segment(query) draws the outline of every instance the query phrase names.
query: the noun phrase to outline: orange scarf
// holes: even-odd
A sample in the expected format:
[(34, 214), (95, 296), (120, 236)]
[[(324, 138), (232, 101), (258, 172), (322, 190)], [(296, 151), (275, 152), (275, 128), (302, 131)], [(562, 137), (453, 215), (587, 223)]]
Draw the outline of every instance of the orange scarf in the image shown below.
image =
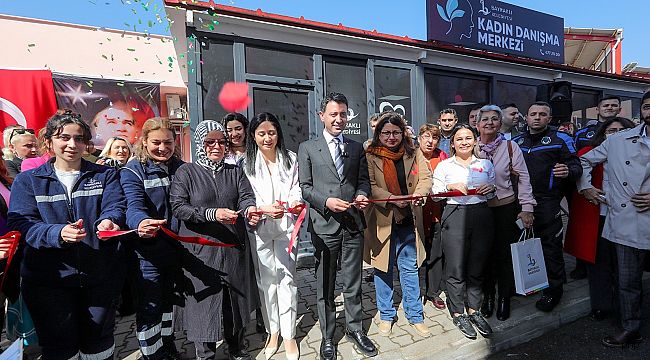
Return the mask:
[(389, 192), (395, 195), (406, 195), (401, 193), (401, 189), (399, 184), (395, 162), (402, 158), (405, 152), (403, 145), (396, 153), (383, 146), (376, 147), (368, 147), (367, 152), (383, 159), (383, 167), (384, 179), (387, 185)]

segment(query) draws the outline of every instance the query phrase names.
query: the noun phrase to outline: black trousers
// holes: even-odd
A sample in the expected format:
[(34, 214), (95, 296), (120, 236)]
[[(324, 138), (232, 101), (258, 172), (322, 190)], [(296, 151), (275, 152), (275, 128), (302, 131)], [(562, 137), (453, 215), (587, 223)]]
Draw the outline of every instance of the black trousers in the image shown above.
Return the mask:
[(426, 254), (426, 258), (420, 269), (425, 279), (425, 290), (422, 292), (426, 297), (431, 299), (439, 296), (444, 289), (445, 278), (444, 277), (444, 255), (442, 249), (442, 242), (440, 228), (440, 223), (433, 223), (430, 238), (426, 240), (425, 248)]
[(648, 250), (639, 249), (624, 245), (619, 244), (615, 244), (618, 266), (619, 296), (621, 321), (623, 329), (627, 331), (638, 331), (641, 324), (642, 306), (642, 279), (645, 263), (648, 257)]
[(317, 308), (321, 331), (323, 338), (333, 338), (335, 333), (336, 319), (336, 309), (334, 301), (334, 296), (337, 271), (337, 262), (340, 253), (341, 275), (343, 279), (343, 288), (344, 306), (347, 328), (353, 331), (362, 330), (362, 299), (361, 277), (363, 262), (363, 233), (350, 234), (346, 229), (334, 235), (319, 235), (312, 232), (311, 239), (314, 246), (317, 295)]
[(122, 283), (116, 281), (114, 285), (108, 281), (104, 284), (84, 287), (51, 286), (39, 284), (34, 284), (24, 281), (21, 288), (24, 300), (31, 314), (42, 349), (43, 360), (60, 359), (69, 359), (79, 355), (83, 358), (91, 358), (100, 360), (113, 358), (114, 348), (114, 333), (116, 307), (119, 293), (122, 287)]
[[(614, 244), (599, 235), (597, 242), (595, 263), (593, 264), (587, 262), (588, 278), (591, 306), (592, 310), (614, 311), (616, 307), (615, 294), (617, 293), (616, 264), (616, 249)], [(601, 215), (599, 225), (599, 234), (602, 234), (605, 217)]]
[(483, 296), (483, 279), (485, 265), (493, 242), (494, 229), (492, 212), (485, 203), (471, 205), (459, 205), (447, 204), (443, 212), (441, 226), (442, 246), (445, 257), (445, 273), (447, 277), (446, 283), (447, 305), (451, 314), (458, 313), (463, 314), (466, 307), (477, 310), (480, 308)]
[(510, 244), (517, 242), (522, 231), (516, 224), (517, 217), (521, 208), (516, 200), (512, 203), (490, 208), (493, 212), (494, 224), (494, 240), (485, 273), (485, 282), (484, 290), (486, 294), (495, 294), (495, 283), (498, 287), (498, 291), (499, 297), (510, 297), (514, 286), (514, 278), (511, 251)]
[(549, 287), (543, 291), (546, 295), (561, 296), (563, 292), (563, 285), (566, 281), (566, 275), (564, 258), (562, 237), (563, 233), (563, 225), (561, 217), (557, 216), (552, 220), (544, 224), (534, 224), (534, 230), (535, 236), (540, 238), (548, 277)]

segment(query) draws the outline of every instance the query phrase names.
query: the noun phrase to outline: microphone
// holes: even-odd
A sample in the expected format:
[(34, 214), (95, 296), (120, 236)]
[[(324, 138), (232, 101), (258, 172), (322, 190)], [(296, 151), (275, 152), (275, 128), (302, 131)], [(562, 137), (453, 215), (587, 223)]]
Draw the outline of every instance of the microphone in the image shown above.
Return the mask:
[(347, 143), (348, 142), (343, 142), (342, 145), (342, 151), (341, 156), (344, 158), (348, 158), (349, 156), (348, 152), (346, 151)]

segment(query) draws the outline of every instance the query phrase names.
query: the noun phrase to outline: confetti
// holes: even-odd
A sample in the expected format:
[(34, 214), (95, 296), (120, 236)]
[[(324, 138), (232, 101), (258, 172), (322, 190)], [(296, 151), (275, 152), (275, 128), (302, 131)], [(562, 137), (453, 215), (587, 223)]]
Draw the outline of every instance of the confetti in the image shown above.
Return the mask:
[(127, 48), (128, 51), (133, 51), (131, 52), (137, 51), (133, 48)]
[(101, 56), (105, 59), (108, 60), (108, 57), (107, 56), (102, 54)]
[(37, 45), (33, 43), (31, 43), (27, 45), (29, 46), (27, 47), (34, 47)]

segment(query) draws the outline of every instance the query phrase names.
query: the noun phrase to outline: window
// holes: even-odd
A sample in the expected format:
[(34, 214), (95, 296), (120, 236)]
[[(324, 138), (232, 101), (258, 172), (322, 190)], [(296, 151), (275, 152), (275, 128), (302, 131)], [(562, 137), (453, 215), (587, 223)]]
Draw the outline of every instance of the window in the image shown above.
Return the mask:
[(204, 119), (220, 120), (227, 112), (221, 106), (217, 100), (220, 90), (226, 82), (234, 80), (234, 72), (233, 49), (232, 44), (227, 44), (212, 42), (206, 42), (201, 51), (202, 65), (202, 80), (201, 78), (203, 97), (203, 115)]
[(489, 100), (489, 83), (487, 79), (473, 78), (425, 73), (426, 99), (426, 114), (428, 122), (432, 123), (436, 123), (439, 116), (439, 112), (446, 108), (451, 108), (457, 111), (459, 119), (459, 123), (468, 123), (469, 113), (472, 107), (479, 103), (487, 103)]
[(268, 112), (275, 115), (279, 119), (282, 128), (285, 146), (292, 151), (297, 152), (299, 143), (309, 139), (309, 97), (307, 92), (303, 92), (277, 89), (253, 88), (253, 105), (254, 113)]
[(246, 46), (246, 72), (252, 74), (268, 75), (306, 80), (311, 80), (314, 78), (313, 59), (311, 55), (307, 55), (287, 52), (284, 51)]
[(623, 96), (621, 96), (621, 111), (619, 114), (620, 117), (624, 117), (634, 121), (635, 123), (639, 123), (640, 115), (640, 98), (634, 98)]
[(367, 67), (326, 62), (325, 69), (326, 93), (337, 92), (344, 94), (348, 100), (348, 123), (346, 128), (343, 133), (354, 140), (362, 143), (368, 138), (367, 105), (366, 72)]
[(520, 113), (525, 114), (532, 103), (535, 103), (537, 91), (537, 86), (501, 81), (497, 81), (496, 89), (497, 97), (496, 105), (500, 106), (509, 103), (515, 103)]
[(376, 112), (390, 111), (394, 111), (404, 115), (410, 124), (412, 123), (411, 114), (411, 97), (410, 70), (406, 69), (395, 68), (380, 66), (374, 66), (375, 80), (375, 86)]
[(572, 116), (573, 121), (578, 127), (582, 127), (586, 124), (588, 120), (597, 119), (598, 117), (597, 105), (600, 92), (580, 89), (573, 89), (572, 100), (572, 105), (573, 109)]

